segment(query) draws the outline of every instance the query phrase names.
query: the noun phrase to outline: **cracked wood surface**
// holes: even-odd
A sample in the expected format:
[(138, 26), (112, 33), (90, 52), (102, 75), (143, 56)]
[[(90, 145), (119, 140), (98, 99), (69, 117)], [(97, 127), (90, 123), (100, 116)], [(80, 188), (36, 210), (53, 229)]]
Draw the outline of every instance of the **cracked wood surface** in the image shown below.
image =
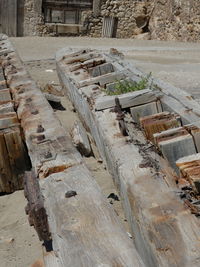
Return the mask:
[[(47, 212), (50, 231), (52, 235), (53, 247), (55, 253), (59, 260), (58, 266), (98, 266), (102, 265), (111, 266), (144, 266), (144, 265), (133, 244), (118, 219), (114, 211), (106, 201), (101, 192), (98, 186), (83, 163), (80, 155), (74, 147), (68, 135), (58, 121), (55, 116), (52, 109), (41, 92), (23, 68), (19, 59), (15, 53), (9, 54), (13, 49), (9, 41), (5, 39), (2, 50), (0, 54), (4, 63), (9, 60), (9, 56), (13, 59), (12, 63), (15, 68), (16, 73), (7, 72), (7, 80), (14, 99), (18, 105), (17, 112), (19, 119), (20, 119), (33, 169), (36, 175), (40, 177), (40, 188), (44, 198), (44, 204)], [(71, 189), (77, 190), (78, 196), (69, 199), (65, 198), (65, 192)], [(46, 260), (47, 264), (49, 265), (49, 261)], [(8, 64), (5, 64), (5, 70)], [(18, 73), (18, 66), (20, 70)]]
[[(81, 118), (90, 130), (101, 154), (105, 161), (109, 170), (113, 176), (115, 182), (119, 189), (123, 202), (124, 209), (133, 233), (136, 247), (147, 266), (178, 266), (196, 266), (200, 264), (199, 257), (200, 250), (199, 248), (200, 224), (199, 220), (195, 216), (191, 215), (190, 210), (184, 206), (184, 204), (176, 194), (177, 189), (176, 182), (176, 175), (168, 165), (167, 162), (154, 153), (150, 154), (152, 158), (146, 157), (148, 154), (146, 150), (144, 139), (139, 142), (144, 149), (143, 153), (141, 152), (142, 148), (138, 145), (122, 136), (115, 121), (116, 117), (109, 109), (102, 111), (95, 111), (94, 106), (89, 103), (97, 101), (100, 94), (92, 95), (89, 100), (85, 97), (86, 93), (84, 88), (77, 88), (67, 69), (63, 67), (61, 55), (66, 56), (66, 50), (61, 50), (57, 56), (57, 70), (62, 85), (78, 112)], [(133, 135), (137, 139), (139, 134), (136, 130)], [(152, 162), (157, 163), (159, 168), (152, 166)], [(193, 112), (192, 118), (199, 118)], [(181, 108), (186, 109), (184, 105), (180, 104)], [(142, 162), (146, 161), (146, 167)]]

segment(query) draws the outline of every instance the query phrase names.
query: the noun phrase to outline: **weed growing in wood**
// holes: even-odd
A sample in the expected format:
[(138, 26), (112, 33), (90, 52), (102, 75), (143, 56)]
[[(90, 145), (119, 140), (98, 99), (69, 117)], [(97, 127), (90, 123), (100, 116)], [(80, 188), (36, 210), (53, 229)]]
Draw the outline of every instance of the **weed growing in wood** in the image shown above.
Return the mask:
[(117, 95), (124, 94), (130, 92), (142, 90), (147, 88), (151, 89), (152, 84), (150, 85), (149, 86), (149, 82), (151, 75), (151, 73), (149, 73), (146, 77), (142, 77), (142, 78), (139, 82), (133, 81), (124, 80), (122, 81), (119, 80), (117, 81), (113, 91), (109, 90), (106, 90), (106, 94), (109, 95)]

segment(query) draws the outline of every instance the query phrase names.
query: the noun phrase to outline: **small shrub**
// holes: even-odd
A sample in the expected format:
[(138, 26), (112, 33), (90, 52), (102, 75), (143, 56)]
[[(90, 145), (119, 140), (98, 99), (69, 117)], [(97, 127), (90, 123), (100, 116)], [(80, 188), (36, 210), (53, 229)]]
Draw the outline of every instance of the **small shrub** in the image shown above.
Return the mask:
[(107, 90), (106, 89), (106, 94), (109, 95), (117, 95), (124, 94), (126, 93), (135, 91), (142, 90), (148, 87), (151, 89), (151, 87), (152, 85), (149, 86), (149, 80), (151, 76), (151, 74), (150, 72), (147, 76), (142, 78), (141, 81), (138, 82), (134, 81), (126, 81), (128, 80), (121, 81), (117, 81), (117, 82), (113, 91)]

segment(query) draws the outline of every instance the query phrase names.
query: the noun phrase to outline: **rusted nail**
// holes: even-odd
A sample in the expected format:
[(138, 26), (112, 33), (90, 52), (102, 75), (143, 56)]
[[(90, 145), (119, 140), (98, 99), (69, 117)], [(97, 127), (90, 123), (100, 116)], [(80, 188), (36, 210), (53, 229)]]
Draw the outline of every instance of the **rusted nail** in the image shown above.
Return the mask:
[(37, 141), (39, 141), (39, 142), (44, 140), (45, 139), (45, 135), (43, 133), (42, 135), (38, 135), (37, 137)]
[(35, 109), (34, 108), (31, 112), (31, 114), (36, 115), (40, 112), (39, 111)]
[(43, 129), (42, 125), (38, 125), (37, 129), (37, 133), (40, 133), (44, 132), (44, 127)]

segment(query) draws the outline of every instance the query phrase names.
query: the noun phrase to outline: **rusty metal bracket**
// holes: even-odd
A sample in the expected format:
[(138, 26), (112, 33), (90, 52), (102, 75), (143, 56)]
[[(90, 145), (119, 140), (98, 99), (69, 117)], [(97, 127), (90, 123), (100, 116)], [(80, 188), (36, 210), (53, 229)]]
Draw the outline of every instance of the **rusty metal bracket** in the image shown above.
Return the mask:
[(118, 123), (120, 131), (123, 136), (128, 136), (128, 135), (125, 124), (124, 120), (125, 116), (124, 112), (122, 110), (119, 99), (117, 96), (115, 99), (115, 103), (116, 105), (114, 109), (114, 110), (117, 114), (116, 120), (117, 118), (118, 122)]

